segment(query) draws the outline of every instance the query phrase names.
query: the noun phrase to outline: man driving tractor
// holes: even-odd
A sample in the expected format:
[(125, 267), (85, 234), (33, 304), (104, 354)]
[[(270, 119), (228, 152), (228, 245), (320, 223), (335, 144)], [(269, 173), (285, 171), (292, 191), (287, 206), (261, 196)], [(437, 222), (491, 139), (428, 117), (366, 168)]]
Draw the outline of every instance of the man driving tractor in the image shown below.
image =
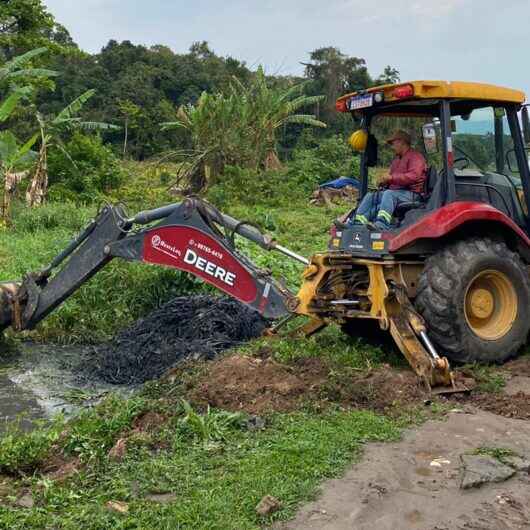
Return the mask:
[(365, 224), (369, 229), (386, 230), (390, 229), (395, 211), (398, 205), (404, 202), (417, 201), (423, 192), (427, 173), (427, 164), (423, 155), (411, 147), (411, 136), (403, 130), (396, 130), (387, 141), (396, 156), (392, 162), (388, 173), (378, 178), (378, 186), (381, 191), (367, 193), (359, 205), (353, 218), (348, 221), (352, 224)]

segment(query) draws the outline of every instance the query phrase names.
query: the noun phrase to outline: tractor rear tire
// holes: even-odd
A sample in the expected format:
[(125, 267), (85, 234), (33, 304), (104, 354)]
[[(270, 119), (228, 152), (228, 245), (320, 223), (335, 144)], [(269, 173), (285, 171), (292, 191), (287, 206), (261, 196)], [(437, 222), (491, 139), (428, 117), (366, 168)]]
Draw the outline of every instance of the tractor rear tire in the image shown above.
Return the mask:
[(503, 362), (515, 355), (527, 339), (530, 326), (530, 284), (527, 270), (519, 255), (511, 251), (503, 241), (486, 238), (471, 238), (450, 244), (429, 258), (419, 281), (415, 306), (426, 322), (429, 336), (443, 355), (456, 362)]

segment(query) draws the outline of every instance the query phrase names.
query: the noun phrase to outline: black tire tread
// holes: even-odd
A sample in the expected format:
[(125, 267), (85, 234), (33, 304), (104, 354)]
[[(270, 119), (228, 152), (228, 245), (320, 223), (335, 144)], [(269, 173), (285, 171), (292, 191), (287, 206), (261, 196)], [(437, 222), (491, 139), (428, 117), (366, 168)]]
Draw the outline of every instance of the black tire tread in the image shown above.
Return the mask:
[[(466, 349), (466, 326), (459, 325), (459, 321), (462, 317), (453, 301), (455, 291), (465, 288), (461, 282), (463, 265), (481, 255), (488, 256), (494, 255), (505, 261), (510, 261), (513, 266), (522, 271), (527, 290), (530, 294), (530, 284), (525, 266), (519, 255), (508, 248), (504, 241), (487, 237), (482, 238), (468, 238), (451, 243), (426, 260), (424, 270), (419, 279), (415, 305), (417, 309), (427, 323), (429, 335), (433, 341), (450, 359), (460, 362), (471, 362), (478, 359)], [(526, 340), (526, 335), (514, 341), (512, 345), (504, 351), (500, 351), (495, 361), (502, 362), (515, 355)]]

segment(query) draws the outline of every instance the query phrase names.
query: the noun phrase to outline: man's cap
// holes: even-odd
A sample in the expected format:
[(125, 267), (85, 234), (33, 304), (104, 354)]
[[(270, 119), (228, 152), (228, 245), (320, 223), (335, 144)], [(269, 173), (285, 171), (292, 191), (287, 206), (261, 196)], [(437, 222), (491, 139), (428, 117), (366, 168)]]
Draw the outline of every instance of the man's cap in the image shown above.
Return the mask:
[(397, 129), (393, 133), (386, 141), (387, 144), (391, 144), (396, 140), (401, 140), (408, 144), (409, 145), (411, 145), (411, 136), (406, 131)]

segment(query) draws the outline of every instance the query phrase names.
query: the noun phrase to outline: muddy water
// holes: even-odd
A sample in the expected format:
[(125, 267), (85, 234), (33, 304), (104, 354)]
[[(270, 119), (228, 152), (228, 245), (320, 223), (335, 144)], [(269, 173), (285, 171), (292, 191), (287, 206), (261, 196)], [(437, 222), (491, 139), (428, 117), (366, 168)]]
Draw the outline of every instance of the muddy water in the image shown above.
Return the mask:
[(25, 430), (29, 430), (34, 426), (35, 420), (48, 420), (59, 414), (71, 416), (81, 409), (95, 404), (110, 391), (131, 393), (132, 387), (118, 387), (92, 382), (82, 381), (67, 369), (75, 357), (79, 357), (84, 351), (82, 347), (64, 347), (43, 345), (31, 343), (18, 343), (9, 353), (6, 360), (6, 352), (0, 352), (0, 438), (15, 423)]
[(45, 414), (36, 397), (32, 392), (25, 389), (11, 380), (9, 373), (2, 373), (0, 376), (0, 435), (5, 432), (9, 425), (16, 421), (19, 423), (20, 427), (26, 430), (31, 428), (33, 420), (44, 418)]

